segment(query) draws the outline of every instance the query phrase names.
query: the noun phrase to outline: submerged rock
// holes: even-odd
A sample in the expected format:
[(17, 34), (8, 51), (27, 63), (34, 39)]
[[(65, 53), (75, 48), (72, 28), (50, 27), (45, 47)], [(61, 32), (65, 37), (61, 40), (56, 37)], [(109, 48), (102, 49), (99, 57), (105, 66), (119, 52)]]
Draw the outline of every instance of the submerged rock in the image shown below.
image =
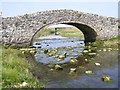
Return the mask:
[(62, 61), (62, 59), (57, 59), (59, 60), (55, 60), (58, 62)]

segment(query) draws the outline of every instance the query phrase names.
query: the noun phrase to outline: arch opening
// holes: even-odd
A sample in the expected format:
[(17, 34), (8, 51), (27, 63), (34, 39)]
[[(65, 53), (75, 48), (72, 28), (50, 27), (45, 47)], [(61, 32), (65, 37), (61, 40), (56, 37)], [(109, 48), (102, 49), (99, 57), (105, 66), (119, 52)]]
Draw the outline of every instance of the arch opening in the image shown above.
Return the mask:
[[(97, 34), (95, 30), (87, 25), (89, 25), (81, 24), (81, 23), (75, 23), (75, 22), (64, 22), (64, 23), (58, 23), (58, 24), (66, 24), (66, 25), (70, 25), (75, 27), (80, 30), (83, 34), (84, 35), (84, 41), (85, 43), (88, 43), (88, 42), (95, 42), (96, 41)], [(35, 36), (37, 33), (46, 27), (49, 26), (49, 25), (44, 26), (38, 30), (33, 36), (30, 43), (32, 45)], [(51, 24), (50, 24), (51, 25)], [(53, 24), (52, 24), (53, 25)]]

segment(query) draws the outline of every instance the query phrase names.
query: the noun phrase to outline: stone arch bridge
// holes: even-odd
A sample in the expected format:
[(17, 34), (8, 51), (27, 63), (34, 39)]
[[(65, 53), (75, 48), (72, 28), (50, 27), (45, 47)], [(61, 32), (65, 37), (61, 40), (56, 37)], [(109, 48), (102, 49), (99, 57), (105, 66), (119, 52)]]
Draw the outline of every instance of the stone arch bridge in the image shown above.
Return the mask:
[(1, 26), (2, 28), (1, 33), (2, 39), (0, 42), (0, 43), (10, 45), (24, 46), (29, 45), (32, 41), (37, 32), (44, 28), (45, 28), (51, 25), (58, 24), (65, 24), (72, 25), (76, 27), (82, 31), (84, 35), (85, 41), (86, 42), (92, 42), (96, 40), (105, 40), (109, 39), (118, 35), (118, 19), (116, 18), (101, 16), (100, 16), (96, 14), (85, 13), (72, 10), (68, 10), (64, 9), (66, 10), (57, 10), (45, 11), (29, 14), (22, 15), (20, 16), (12, 17), (2, 18), (2, 22)]

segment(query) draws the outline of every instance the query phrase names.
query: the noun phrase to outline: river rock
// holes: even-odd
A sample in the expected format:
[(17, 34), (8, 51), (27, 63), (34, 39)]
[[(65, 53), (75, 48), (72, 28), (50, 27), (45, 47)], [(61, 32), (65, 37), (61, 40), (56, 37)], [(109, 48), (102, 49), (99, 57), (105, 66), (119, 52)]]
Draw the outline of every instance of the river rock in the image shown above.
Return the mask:
[(87, 55), (96, 55), (96, 53), (90, 53)]
[(78, 60), (73, 57), (70, 58), (70, 63), (73, 64), (77, 64), (78, 62)]
[(62, 61), (62, 59), (57, 59), (59, 60), (55, 60), (58, 62)]
[(35, 53), (35, 51), (30, 51), (30, 53)]
[(87, 50), (82, 51), (85, 53), (90, 52)]
[(47, 55), (52, 56), (53, 56), (53, 53), (50, 53)]
[(103, 50), (104, 52), (108, 50), (106, 49), (105, 47)]
[(55, 55), (56, 58), (60, 57), (58, 56), (60, 55)]
[(102, 64), (98, 63), (95, 63), (96, 66), (100, 66)]
[(44, 52), (45, 54), (48, 53), (48, 49), (45, 49)]
[(112, 79), (110, 78), (112, 77), (108, 76), (103, 75), (102, 78), (102, 79), (104, 82), (108, 82)]
[(76, 70), (76, 68), (70, 68), (71, 73), (72, 72), (75, 72)]
[(62, 66), (58, 65), (55, 65), (55, 70), (63, 70)]
[(84, 72), (87, 74), (91, 74), (94, 73), (90, 70)]
[(63, 59), (66, 58), (66, 54), (68, 53), (65, 53), (61, 55), (60, 54), (59, 59)]

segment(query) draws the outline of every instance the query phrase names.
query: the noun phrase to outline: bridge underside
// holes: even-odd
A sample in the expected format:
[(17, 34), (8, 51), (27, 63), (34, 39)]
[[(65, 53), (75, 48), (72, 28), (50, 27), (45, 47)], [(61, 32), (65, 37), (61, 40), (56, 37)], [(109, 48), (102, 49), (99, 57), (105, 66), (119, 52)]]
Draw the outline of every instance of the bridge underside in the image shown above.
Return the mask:
[[(59, 23), (61, 24), (65, 24), (75, 26), (77, 28), (83, 33), (85, 41), (84, 42), (86, 43), (91, 42), (95, 42), (96, 41), (97, 33), (96, 34), (95, 30), (88, 26), (83, 24), (77, 23), (73, 23), (69, 22), (71, 23)], [(35, 35), (42, 29), (44, 28), (40, 28), (34, 35), (31, 41), (31, 43), (32, 45)]]
[(95, 42), (96, 41), (97, 33), (94, 31), (95, 30), (90, 27), (86, 25), (77, 23), (64, 23), (62, 24), (66, 24), (74, 26), (80, 30), (82, 30), (80, 31), (84, 34), (85, 42)]

